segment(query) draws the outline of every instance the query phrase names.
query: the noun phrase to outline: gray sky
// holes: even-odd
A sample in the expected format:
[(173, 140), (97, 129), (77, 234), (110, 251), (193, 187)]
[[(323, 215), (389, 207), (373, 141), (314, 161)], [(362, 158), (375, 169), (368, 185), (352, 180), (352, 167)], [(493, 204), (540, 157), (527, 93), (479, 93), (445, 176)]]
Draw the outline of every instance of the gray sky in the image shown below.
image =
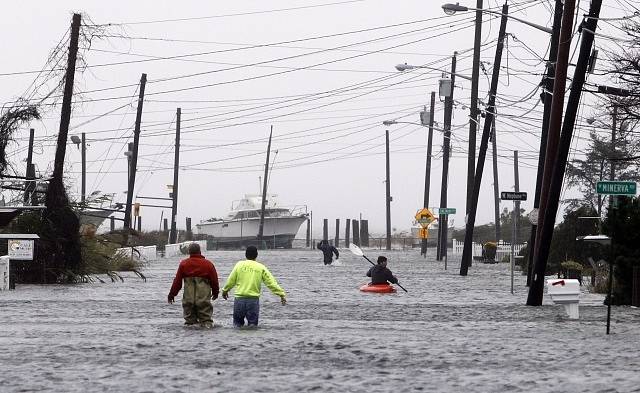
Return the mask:
[[(385, 1), (369, 0), (345, 2), (261, 1), (227, 2), (181, 1), (85, 1), (23, 2), (5, 4), (0, 49), (4, 55), (0, 73), (38, 71), (44, 67), (51, 50), (65, 37), (73, 11), (85, 12), (95, 24), (115, 24), (104, 29), (111, 38), (96, 38), (83, 51), (89, 68), (76, 78), (76, 100), (70, 136), (86, 132), (89, 139), (87, 189), (114, 193), (124, 202), (126, 186), (126, 142), (132, 141), (137, 86), (142, 72), (148, 75), (135, 195), (168, 197), (167, 184), (171, 184), (176, 107), (183, 108), (178, 226), (184, 227), (184, 217), (193, 217), (193, 222), (227, 213), (232, 201), (259, 190), (269, 129), (273, 124), (275, 162), (268, 189), (285, 205), (307, 205), (314, 215), (316, 232), (326, 217), (333, 227), (334, 218), (369, 218), (371, 232), (384, 232), (384, 126), (380, 123), (388, 118), (419, 123), (418, 111), (428, 103), (430, 91), (437, 90), (440, 72), (423, 70), (400, 73), (393, 68), (398, 62), (449, 69), (451, 53), (458, 51), (458, 73), (470, 75), (473, 35), (473, 13), (445, 16), (438, 1)], [(549, 35), (511, 20), (506, 27), (511, 36), (503, 58), (497, 121), (500, 190), (513, 190), (513, 150), (520, 150), (520, 188), (531, 196), (521, 207), (530, 210), (534, 192), (542, 106), (537, 88), (542, 73)], [(407, 124), (390, 126), (391, 144), (392, 225), (399, 230), (408, 229), (423, 200), (426, 140), (426, 128)], [(470, 82), (457, 79), (449, 183), (449, 206), (459, 209), (452, 222), (459, 228), (464, 222)], [(56, 105), (30, 126), (36, 129), (35, 158), (39, 172), (46, 172), (52, 163), (60, 110)], [(511, 14), (550, 27), (550, 1), (510, 1)], [(11, 101), (28, 90), (37, 74), (0, 75), (1, 101)], [(486, 162), (477, 223), (493, 221), (491, 160)], [(430, 207), (439, 205), (442, 164), (442, 134), (435, 132)], [(487, 15), (483, 24), (483, 61), (490, 76), (499, 21)], [(597, 112), (596, 97), (584, 93), (575, 147), (578, 155), (593, 127), (581, 121)], [(77, 196), (80, 188), (80, 153), (73, 144), (68, 145), (66, 173)], [(10, 149), (16, 168), (23, 171), (28, 126), (23, 127)], [(617, 0), (603, 7), (602, 17), (630, 15), (625, 0)], [(161, 213), (159, 209), (142, 208), (144, 229), (158, 229)], [(620, 22), (600, 23), (602, 34), (620, 35)], [(599, 37), (595, 44), (602, 49), (616, 50), (614, 41)], [(489, 77), (481, 74), (480, 97), (485, 103)], [(436, 119), (442, 127), (444, 102), (436, 101)], [(32, 96), (41, 97), (49, 92), (46, 84)], [(485, 0), (485, 7), (498, 7), (498, 1)], [(589, 2), (580, 2), (581, 15), (585, 13)], [(603, 77), (590, 76), (590, 82), (604, 82)], [(604, 59), (598, 62), (599, 69), (609, 66)], [(369, 31), (320, 38), (365, 29)], [(281, 43), (252, 49), (246, 46)]]

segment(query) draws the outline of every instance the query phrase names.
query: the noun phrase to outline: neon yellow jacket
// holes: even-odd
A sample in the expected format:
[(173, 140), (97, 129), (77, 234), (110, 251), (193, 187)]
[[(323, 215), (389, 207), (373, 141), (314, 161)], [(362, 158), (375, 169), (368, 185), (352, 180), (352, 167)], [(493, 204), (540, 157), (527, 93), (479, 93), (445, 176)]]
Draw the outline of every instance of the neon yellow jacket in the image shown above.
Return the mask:
[(285, 292), (278, 284), (275, 278), (265, 266), (259, 262), (252, 260), (244, 260), (236, 263), (222, 291), (227, 292), (237, 286), (235, 293), (235, 297), (254, 298), (259, 298), (261, 293), (261, 283), (264, 283), (270, 289), (272, 293), (278, 296), (285, 296)]

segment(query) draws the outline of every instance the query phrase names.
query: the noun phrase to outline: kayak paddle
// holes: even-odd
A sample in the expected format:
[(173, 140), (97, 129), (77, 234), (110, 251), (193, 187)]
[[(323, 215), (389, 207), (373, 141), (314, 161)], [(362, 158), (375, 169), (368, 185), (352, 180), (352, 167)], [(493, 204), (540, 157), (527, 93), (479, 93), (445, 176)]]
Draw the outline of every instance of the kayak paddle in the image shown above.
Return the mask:
[[(361, 256), (371, 263), (371, 264), (375, 266), (376, 264), (370, 260), (358, 246), (352, 243), (349, 245), (349, 249), (354, 255)], [(407, 290), (398, 283), (396, 283), (396, 285), (406, 292), (408, 292)]]

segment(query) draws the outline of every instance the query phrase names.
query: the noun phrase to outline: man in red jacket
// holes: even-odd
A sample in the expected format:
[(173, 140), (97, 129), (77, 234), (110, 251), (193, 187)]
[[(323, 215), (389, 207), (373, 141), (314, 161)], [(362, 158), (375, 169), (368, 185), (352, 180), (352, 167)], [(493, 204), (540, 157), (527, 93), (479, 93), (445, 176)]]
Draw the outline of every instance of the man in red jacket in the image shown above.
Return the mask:
[(210, 299), (217, 299), (219, 292), (219, 286), (217, 272), (212, 262), (204, 258), (201, 254), (199, 243), (191, 243), (188, 248), (190, 257), (181, 261), (168, 296), (168, 303), (173, 303), (175, 297), (181, 289), (183, 279), (184, 281), (184, 290), (182, 300), (183, 309), (184, 313), (185, 325), (192, 325), (199, 323), (201, 327), (212, 328), (212, 305)]

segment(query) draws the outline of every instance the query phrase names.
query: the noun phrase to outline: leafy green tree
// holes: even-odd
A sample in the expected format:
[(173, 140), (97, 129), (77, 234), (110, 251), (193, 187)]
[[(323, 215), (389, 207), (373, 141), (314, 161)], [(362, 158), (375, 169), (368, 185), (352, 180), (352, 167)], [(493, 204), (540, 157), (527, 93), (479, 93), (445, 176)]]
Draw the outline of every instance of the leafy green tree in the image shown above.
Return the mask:
[[(637, 244), (640, 244), (640, 202), (639, 198), (618, 197), (618, 208), (613, 209), (608, 213), (607, 218), (603, 226), (604, 232), (609, 236), (613, 237), (615, 254), (614, 277), (613, 300), (612, 304), (622, 305), (631, 304), (633, 271), (634, 267), (640, 269), (640, 249)], [(608, 256), (604, 259), (610, 261), (612, 257)]]
[[(626, 161), (630, 157), (635, 154), (634, 143), (629, 140), (632, 135), (625, 123), (620, 123), (616, 135), (616, 141), (612, 144), (611, 139), (600, 138), (594, 131), (590, 135), (590, 142), (583, 159), (577, 158), (568, 163), (566, 173), (567, 185), (580, 191), (581, 197), (568, 200), (570, 208), (578, 208), (586, 203), (591, 209), (595, 210), (598, 217), (602, 214), (604, 199), (602, 195), (596, 193), (596, 182), (604, 180), (609, 180), (611, 176), (611, 166), (614, 165), (616, 180), (626, 180), (635, 181), (639, 180), (638, 167), (633, 160)], [(626, 162), (622, 166), (621, 161)]]

